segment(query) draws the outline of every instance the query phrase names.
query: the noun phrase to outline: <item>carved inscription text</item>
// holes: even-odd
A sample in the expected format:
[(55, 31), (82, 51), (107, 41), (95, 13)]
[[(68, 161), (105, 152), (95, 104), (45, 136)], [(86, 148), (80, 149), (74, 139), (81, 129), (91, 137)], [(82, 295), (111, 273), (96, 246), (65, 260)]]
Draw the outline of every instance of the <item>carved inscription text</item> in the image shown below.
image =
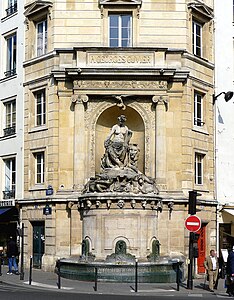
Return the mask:
[(139, 53), (135, 54), (131, 53), (125, 53), (123, 54), (88, 54), (88, 64), (91, 65), (103, 65), (101, 64), (108, 65), (112, 64), (125, 65), (142, 65), (153, 66), (153, 55), (147, 54), (143, 54)]

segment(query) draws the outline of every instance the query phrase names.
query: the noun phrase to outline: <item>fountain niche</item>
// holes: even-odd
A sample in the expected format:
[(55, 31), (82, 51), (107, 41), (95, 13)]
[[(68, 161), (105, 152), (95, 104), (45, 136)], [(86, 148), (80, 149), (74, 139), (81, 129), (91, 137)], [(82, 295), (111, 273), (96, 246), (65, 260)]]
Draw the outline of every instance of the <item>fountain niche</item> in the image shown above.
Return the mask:
[(131, 142), (132, 132), (125, 124), (126, 117), (122, 115), (118, 118), (118, 124), (113, 126), (110, 133), (104, 142), (105, 152), (101, 160), (101, 168), (100, 173), (90, 179), (84, 187), (83, 192), (78, 201), (78, 207), (83, 223), (83, 232), (82, 253), (81, 257), (71, 257), (60, 261), (60, 269), (62, 277), (81, 280), (94, 280), (95, 268), (98, 268), (98, 280), (129, 282), (134, 282), (136, 261), (138, 265), (138, 282), (176, 282), (176, 267), (172, 259), (168, 256), (160, 256), (160, 242), (157, 238), (158, 226), (158, 215), (163, 209), (162, 201), (159, 194), (155, 180), (140, 172), (138, 168), (139, 149), (137, 144)]

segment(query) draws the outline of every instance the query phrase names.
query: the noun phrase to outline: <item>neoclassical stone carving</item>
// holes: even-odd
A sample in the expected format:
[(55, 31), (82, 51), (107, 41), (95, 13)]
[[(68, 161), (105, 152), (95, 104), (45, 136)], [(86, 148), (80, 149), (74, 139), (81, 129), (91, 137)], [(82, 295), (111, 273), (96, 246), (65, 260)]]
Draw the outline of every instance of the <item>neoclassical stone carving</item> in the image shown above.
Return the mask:
[(168, 110), (168, 106), (169, 102), (168, 96), (162, 95), (156, 95), (152, 97), (152, 102), (157, 105), (165, 105), (166, 111)]
[(116, 89), (123, 89), (146, 90), (167, 90), (167, 81), (147, 81), (127, 80), (123, 81), (119, 80), (104, 80), (106, 81), (100, 80), (76, 80), (78, 81), (74, 81), (74, 88), (77, 89), (92, 89), (90, 90), (99, 89), (106, 89), (106, 88), (115, 90)]
[[(83, 193), (92, 193), (97, 192), (101, 193), (108, 192), (131, 192), (136, 194), (140, 193), (145, 194), (151, 193), (158, 194), (158, 190), (154, 179), (149, 177), (148, 177), (139, 171), (137, 165), (139, 149), (137, 144), (130, 144), (130, 140), (132, 136), (132, 131), (125, 125), (126, 117), (122, 114), (118, 119), (118, 124), (114, 125), (104, 143), (105, 148), (105, 152), (101, 160), (101, 173), (96, 175), (95, 177), (91, 177), (84, 187)], [(146, 203), (141, 205), (145, 209)]]
[[(91, 176), (94, 176), (95, 172), (95, 133), (97, 121), (100, 115), (107, 109), (115, 105), (112, 95), (108, 98), (105, 97), (105, 102), (101, 101), (91, 101), (85, 113), (85, 130), (90, 132), (90, 138), (89, 142), (90, 146), (90, 163), (89, 167)], [(129, 108), (130, 107), (139, 113), (144, 122), (145, 130), (145, 155), (144, 153), (145, 159), (145, 174), (151, 174), (152, 166), (151, 161), (152, 159), (150, 153), (150, 146), (152, 142), (152, 138), (155, 128), (155, 114), (151, 107), (150, 103), (145, 101), (139, 103), (135, 101), (127, 104)]]
[(125, 201), (121, 199), (121, 200), (118, 201), (117, 205), (121, 210), (125, 205)]
[(71, 102), (74, 104), (78, 104), (87, 103), (89, 99), (87, 95), (83, 94), (73, 94), (71, 97)]

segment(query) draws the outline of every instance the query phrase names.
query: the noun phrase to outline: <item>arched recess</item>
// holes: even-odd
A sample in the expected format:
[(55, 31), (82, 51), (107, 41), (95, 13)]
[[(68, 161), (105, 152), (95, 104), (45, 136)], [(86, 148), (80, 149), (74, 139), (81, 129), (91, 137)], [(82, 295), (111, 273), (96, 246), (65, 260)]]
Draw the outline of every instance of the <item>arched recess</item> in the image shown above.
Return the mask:
[(138, 164), (138, 168), (141, 172), (145, 172), (144, 168), (145, 164), (145, 128), (144, 123), (142, 118), (138, 112), (132, 108), (128, 106), (124, 111), (119, 109), (115, 105), (105, 110), (99, 117), (96, 124), (96, 135), (95, 133), (96, 138), (95, 143), (96, 147), (95, 156), (95, 173), (100, 173), (100, 164), (101, 158), (105, 152), (104, 145), (104, 141), (109, 133), (113, 125), (117, 124), (117, 119), (121, 114), (125, 115), (127, 119), (126, 124), (129, 129), (133, 131), (133, 135), (129, 143), (135, 143), (139, 145), (140, 151), (139, 159)]

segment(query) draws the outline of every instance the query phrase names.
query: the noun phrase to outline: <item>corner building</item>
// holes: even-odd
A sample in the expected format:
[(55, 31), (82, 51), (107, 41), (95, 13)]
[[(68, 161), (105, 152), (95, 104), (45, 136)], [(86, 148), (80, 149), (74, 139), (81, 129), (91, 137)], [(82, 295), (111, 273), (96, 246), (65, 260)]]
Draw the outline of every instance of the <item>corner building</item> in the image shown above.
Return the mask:
[[(159, 192), (155, 200), (162, 200), (162, 213), (156, 209), (153, 201), (147, 203), (145, 209), (151, 211), (151, 216), (141, 232), (129, 223), (124, 233), (126, 240), (131, 230), (134, 236), (145, 235), (146, 250), (145, 257), (151, 253), (153, 240), (147, 239), (148, 231), (152, 231), (154, 237), (160, 244), (160, 255), (188, 256), (189, 233), (184, 225), (188, 212), (188, 191), (195, 190), (200, 193), (197, 215), (203, 220), (198, 243), (200, 255), (196, 265), (198, 274), (204, 272), (203, 261), (210, 248), (216, 248), (216, 202), (214, 198), (214, 126), (212, 97), (214, 68), (213, 59), (213, 1), (190, 1), (182, 0), (160, 1), (121, 1), (107, 0), (91, 1), (56, 0), (52, 1), (28, 1), (25, 6), (26, 29), (25, 87), (25, 197), (21, 204), (21, 219), (25, 227), (25, 256), (34, 255), (34, 265), (47, 269), (54, 269), (56, 258), (82, 255), (82, 240), (86, 238), (82, 230), (82, 219), (78, 210), (79, 203), (78, 199), (87, 180), (100, 172), (100, 160), (104, 152), (104, 140), (120, 114), (127, 115), (126, 125), (133, 131), (132, 142), (138, 144), (140, 149), (139, 170), (149, 176), (155, 178)], [(95, 255), (96, 249), (102, 247), (103, 236), (98, 236), (96, 241), (90, 241), (90, 251)], [(130, 238), (127, 251), (137, 257), (141, 256), (136, 245), (132, 246)], [(111, 227), (118, 223), (113, 216), (113, 223), (109, 221), (108, 235), (112, 233)], [(108, 247), (109, 254), (114, 253), (115, 245), (113, 240)], [(51, 214), (42, 214), (46, 205), (51, 208)], [(128, 202), (122, 211), (130, 209)], [(113, 209), (120, 209), (113, 202)]]

